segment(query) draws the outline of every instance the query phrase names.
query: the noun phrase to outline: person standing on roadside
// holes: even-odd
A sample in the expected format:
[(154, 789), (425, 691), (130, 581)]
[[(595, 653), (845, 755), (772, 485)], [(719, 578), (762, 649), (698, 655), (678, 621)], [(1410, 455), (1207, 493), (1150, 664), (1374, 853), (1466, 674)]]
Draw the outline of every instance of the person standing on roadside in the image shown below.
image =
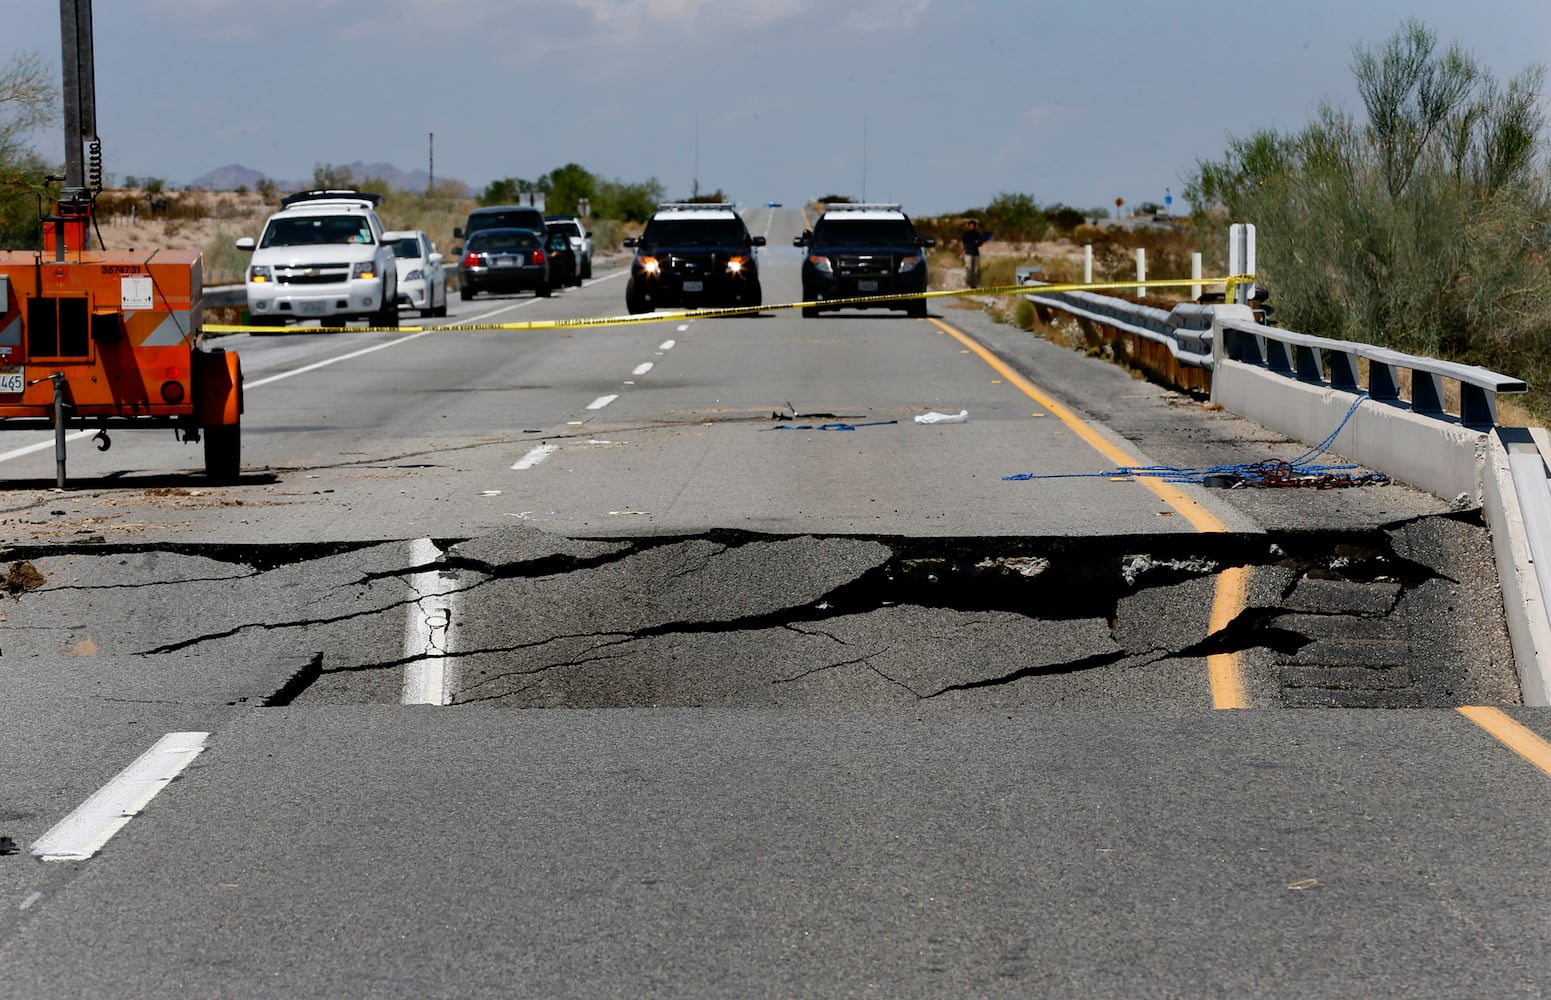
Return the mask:
[(965, 269), (966, 287), (973, 289), (979, 286), (980, 247), (992, 237), (991, 231), (980, 232), (976, 219), (968, 219), (962, 234), (962, 240)]

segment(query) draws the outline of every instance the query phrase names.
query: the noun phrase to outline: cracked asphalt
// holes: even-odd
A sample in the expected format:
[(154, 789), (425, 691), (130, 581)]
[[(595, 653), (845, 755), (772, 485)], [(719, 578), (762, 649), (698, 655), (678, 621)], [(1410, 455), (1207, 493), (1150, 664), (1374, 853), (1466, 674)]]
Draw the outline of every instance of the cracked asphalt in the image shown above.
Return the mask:
[[(1184, 491), (1226, 530), (1205, 534), (934, 324), (873, 313), (811, 320), (775, 312), (758, 318), (553, 332), (501, 331), (239, 338), (249, 382), (243, 481), (228, 490), (203, 486), (194, 449), (126, 433), (109, 452), (71, 451), (72, 488), (54, 493), (47, 452), (0, 462), (0, 788), (0, 831), (24, 851), (0, 857), (0, 994), (22, 996), (1125, 996), (1298, 997), (1320, 995), (1546, 995), (1541, 846), (1551, 832), (1551, 781), (1454, 708), (1491, 704), (1542, 734), (1551, 724), (1520, 702), (1487, 533), (1478, 512), (1406, 488)], [(1295, 456), (1307, 446), (947, 304), (933, 314), (983, 343), (1143, 463), (1196, 467)], [(209, 732), (208, 746), (88, 861), (42, 864), (25, 849), (165, 733)], [(605, 273), (578, 291), (455, 303), (456, 320), (617, 314), (622, 281)], [(757, 211), (749, 224), (770, 236), (766, 301), (794, 297), (796, 211)], [(1236, 654), (1250, 710), (1213, 711), (1213, 657)], [(1225, 569), (1248, 571), (1243, 607), (1214, 629), (1211, 608)], [(855, 431), (771, 430), (795, 412), (849, 420)], [(963, 409), (966, 424), (918, 425), (913, 414)]]

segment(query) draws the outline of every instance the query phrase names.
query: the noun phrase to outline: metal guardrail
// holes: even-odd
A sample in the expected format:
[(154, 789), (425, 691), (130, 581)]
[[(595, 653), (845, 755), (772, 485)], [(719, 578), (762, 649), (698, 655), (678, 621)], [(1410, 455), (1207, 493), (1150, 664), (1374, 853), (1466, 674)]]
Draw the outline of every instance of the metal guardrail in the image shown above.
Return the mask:
[(247, 302), (246, 291), (246, 286), (241, 284), (224, 286), (207, 286), (202, 289), (202, 305), (210, 307), (229, 307), (246, 306)]
[[(1368, 344), (1324, 338), (1266, 326), (1244, 320), (1224, 319), (1217, 324), (1224, 337), (1224, 356), (1307, 382), (1353, 393), (1364, 392), (1372, 399), (1388, 402), (1402, 402), (1402, 371), (1408, 372), (1411, 392), (1409, 403), (1412, 413), (1446, 418), (1444, 379), (1457, 381), (1460, 391), (1459, 423), (1470, 428), (1490, 428), (1497, 423), (1496, 395), (1527, 392), (1524, 381), (1479, 367), (1412, 355)], [(1363, 384), (1359, 359), (1367, 362), (1367, 385)]]
[[(1408, 402), (1412, 412), (1448, 419), (1444, 380), (1457, 381), (1460, 391), (1459, 423), (1470, 428), (1487, 428), (1497, 424), (1497, 395), (1527, 392), (1524, 381), (1483, 368), (1412, 355), (1368, 344), (1318, 337), (1238, 319), (1217, 319), (1215, 306), (1183, 303), (1168, 312), (1115, 297), (1085, 292), (1043, 294), (1033, 290), (1024, 297), (1033, 302), (1167, 347), (1180, 366), (1213, 368), (1215, 328), (1223, 335), (1222, 356), (1313, 384), (1322, 385), (1391, 403)], [(1019, 268), (1017, 283), (1038, 286), (1034, 268)], [(1408, 381), (1411, 395), (1407, 402), (1401, 394)], [(1363, 385), (1361, 360), (1367, 364), (1367, 380)]]
[[(1213, 354), (1212, 333), (1213, 313), (1210, 306), (1184, 304), (1170, 311), (1128, 302), (1120, 298), (1087, 292), (1044, 293), (1032, 292), (1024, 296), (1036, 305), (1057, 309), (1074, 316), (1107, 326), (1168, 348), (1177, 363), (1184, 366), (1211, 369)], [(1033, 276), (1039, 272), (1031, 268), (1019, 268), (1016, 272), (1018, 284), (1036, 286), (1044, 283)]]

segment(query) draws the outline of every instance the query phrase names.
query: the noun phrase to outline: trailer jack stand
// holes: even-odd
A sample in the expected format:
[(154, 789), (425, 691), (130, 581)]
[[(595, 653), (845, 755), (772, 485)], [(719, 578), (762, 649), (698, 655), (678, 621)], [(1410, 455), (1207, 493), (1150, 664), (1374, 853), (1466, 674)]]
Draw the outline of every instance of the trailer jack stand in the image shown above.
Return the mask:
[(27, 385), (34, 385), (49, 380), (53, 381), (56, 472), (56, 489), (64, 489), (66, 481), (66, 433), (65, 410), (68, 405), (65, 400), (66, 382), (64, 372), (56, 371), (46, 377), (29, 381)]

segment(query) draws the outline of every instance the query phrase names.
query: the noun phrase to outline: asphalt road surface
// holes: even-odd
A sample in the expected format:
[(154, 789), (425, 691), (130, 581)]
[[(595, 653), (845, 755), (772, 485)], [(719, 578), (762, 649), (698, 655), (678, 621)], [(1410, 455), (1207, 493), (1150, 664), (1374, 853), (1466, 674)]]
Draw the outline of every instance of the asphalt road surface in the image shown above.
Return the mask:
[[(71, 442), (68, 491), (56, 492), (50, 439), (12, 432), (1, 444), (0, 838), (1, 995), (19, 997), (1512, 996), (1551, 994), (1543, 854), (1551, 832), (1551, 716), (1521, 706), (1481, 516), (1398, 484), (1344, 489), (1225, 490), (1168, 485), (1126, 469), (1294, 459), (1308, 447), (991, 320), (973, 301), (935, 300), (928, 321), (883, 311), (684, 320), (553, 330), (475, 329), (229, 337), (246, 375), (242, 481), (225, 489), (204, 483), (200, 450), (153, 431)], [(545, 300), (525, 295), (451, 301), (450, 326), (623, 314), (624, 275), (600, 265), (594, 280)], [(757, 210), (766, 303), (798, 301), (798, 210)]]

